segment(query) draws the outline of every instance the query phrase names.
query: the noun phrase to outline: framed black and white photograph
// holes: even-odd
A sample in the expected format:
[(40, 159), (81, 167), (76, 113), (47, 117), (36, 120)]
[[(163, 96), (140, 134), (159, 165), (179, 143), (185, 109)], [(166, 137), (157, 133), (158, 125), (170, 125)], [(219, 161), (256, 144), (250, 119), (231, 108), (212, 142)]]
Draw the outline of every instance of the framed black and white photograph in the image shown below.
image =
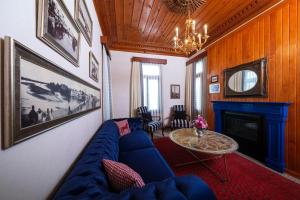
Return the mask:
[(99, 63), (93, 53), (90, 50), (89, 57), (89, 77), (95, 81), (98, 82), (99, 78), (98, 79), (99, 75)]
[(62, 0), (38, 0), (38, 18), (37, 37), (40, 39), (76, 66), (78, 66), (79, 59), (80, 39), (80, 31)]
[(6, 89), (2, 93), (5, 107), (4, 110), (4, 132), (3, 144), (5, 149), (9, 147), (38, 134), (60, 125), (97, 109), (101, 108), (101, 95), (100, 90), (96, 87), (62, 69), (55, 64), (16, 41), (9, 37), (5, 37), (4, 64), (4, 78), (3, 82)]
[(216, 83), (220, 80), (218, 80), (218, 75), (213, 75), (215, 76), (211, 76), (211, 83)]
[(170, 98), (173, 99), (180, 99), (180, 85), (176, 84), (171, 84), (170, 87)]
[(92, 46), (93, 25), (93, 23), (89, 12), (86, 4), (85, 0), (75, 0), (75, 21), (78, 25), (83, 35), (86, 39), (89, 45)]
[(212, 94), (220, 93), (220, 84), (218, 83), (212, 83), (214, 84), (210, 84), (209, 87), (209, 93)]

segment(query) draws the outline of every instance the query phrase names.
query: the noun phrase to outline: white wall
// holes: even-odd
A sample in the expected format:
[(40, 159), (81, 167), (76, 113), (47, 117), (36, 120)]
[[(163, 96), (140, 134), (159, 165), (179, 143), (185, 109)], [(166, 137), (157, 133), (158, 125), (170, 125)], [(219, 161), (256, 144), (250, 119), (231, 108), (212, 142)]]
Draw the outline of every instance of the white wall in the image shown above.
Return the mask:
[[(101, 110), (99, 109), (82, 117), (25, 141), (6, 150), (0, 150), (0, 199), (7, 200), (28, 199), (32, 200), (45, 199), (61, 178), (100, 125), (102, 120)], [(92, 0), (86, 0), (89, 9), (92, 17), (94, 26), (93, 35), (93, 48), (89, 47), (84, 37), (81, 34), (80, 55), (80, 66), (78, 69), (36, 37), (36, 0), (1, 0), (0, 5), (0, 37), (2, 38), (6, 35), (11, 36), (23, 44), (56, 63), (62, 68), (96, 86), (101, 88), (101, 79), (98, 84), (89, 78), (89, 51), (91, 48), (100, 63), (101, 63), (101, 50), (100, 39), (101, 31), (93, 4)], [(74, 16), (74, 0), (64, 0), (71, 14)], [(100, 78), (102, 76), (100, 71)]]
[[(168, 123), (168, 118), (170, 115), (170, 109), (173, 105), (180, 104), (184, 104), (185, 84), (185, 68), (187, 59), (182, 57), (167, 56), (148, 54), (135, 53), (127, 52), (115, 51), (111, 51), (112, 57), (111, 65), (112, 87), (113, 109), (113, 118), (125, 117), (129, 117), (130, 85), (131, 61), (131, 57), (139, 57), (167, 59), (167, 64), (162, 67), (162, 78), (163, 107), (164, 111), (163, 115), (164, 119), (164, 123)], [(170, 84), (180, 84), (180, 99), (170, 99)]]

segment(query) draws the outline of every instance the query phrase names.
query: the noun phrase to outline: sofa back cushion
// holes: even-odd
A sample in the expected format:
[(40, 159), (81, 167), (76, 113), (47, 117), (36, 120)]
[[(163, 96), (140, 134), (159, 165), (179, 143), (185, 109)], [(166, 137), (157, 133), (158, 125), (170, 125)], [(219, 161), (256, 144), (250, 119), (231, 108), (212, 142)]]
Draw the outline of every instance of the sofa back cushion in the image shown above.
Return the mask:
[(107, 178), (103, 167), (101, 163), (102, 159), (108, 159), (117, 161), (119, 156), (119, 135), (118, 128), (112, 119), (104, 122), (84, 151), (70, 174), (66, 179), (61, 187), (55, 195), (55, 199), (80, 199), (81, 196), (92, 199), (97, 196), (107, 193), (108, 191), (112, 191)]

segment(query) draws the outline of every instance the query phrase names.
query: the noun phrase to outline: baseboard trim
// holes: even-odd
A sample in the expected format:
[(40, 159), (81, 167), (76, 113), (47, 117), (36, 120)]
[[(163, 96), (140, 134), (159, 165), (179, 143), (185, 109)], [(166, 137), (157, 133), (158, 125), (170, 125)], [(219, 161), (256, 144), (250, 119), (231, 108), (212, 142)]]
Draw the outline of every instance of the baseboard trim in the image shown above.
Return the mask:
[(49, 200), (53, 200), (55, 195), (59, 189), (63, 184), (65, 180), (70, 174), (78, 160), (80, 159), (83, 153), (87, 147), (91, 142), (94, 138), (99, 129), (102, 127), (103, 123), (97, 129), (97, 130), (93, 135), (90, 140), (89, 140), (85, 146), (81, 151), (74, 161), (72, 163), (68, 169), (65, 173), (61, 178), (54, 188), (52, 190), (46, 199)]
[(300, 173), (294, 171), (289, 169), (286, 169), (286, 173), (299, 179), (300, 179)]

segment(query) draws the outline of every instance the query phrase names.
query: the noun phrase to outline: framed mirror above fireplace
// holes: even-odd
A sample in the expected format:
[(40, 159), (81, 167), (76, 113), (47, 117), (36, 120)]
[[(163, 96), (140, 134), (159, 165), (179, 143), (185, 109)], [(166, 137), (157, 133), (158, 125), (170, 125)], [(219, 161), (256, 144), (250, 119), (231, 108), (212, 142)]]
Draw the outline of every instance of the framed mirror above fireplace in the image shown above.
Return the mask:
[(266, 84), (267, 78), (266, 69), (267, 65), (267, 61), (266, 57), (255, 61), (236, 66), (232, 68), (226, 69), (224, 71), (224, 97), (247, 97), (251, 96), (262, 97), (267, 97), (267, 91)]

